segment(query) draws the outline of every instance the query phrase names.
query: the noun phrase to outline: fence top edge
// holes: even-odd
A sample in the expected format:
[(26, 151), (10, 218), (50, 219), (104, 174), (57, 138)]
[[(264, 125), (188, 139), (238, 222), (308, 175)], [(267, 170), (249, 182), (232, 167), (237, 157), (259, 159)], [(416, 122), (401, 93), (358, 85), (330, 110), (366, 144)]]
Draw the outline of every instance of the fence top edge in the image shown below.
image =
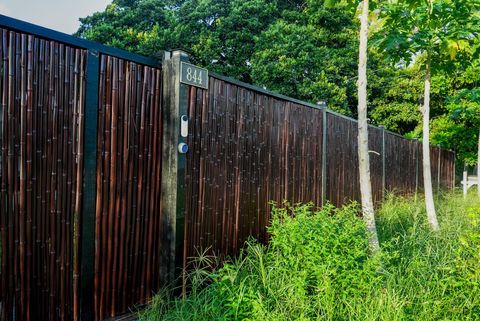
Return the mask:
[[(287, 101), (295, 103), (306, 107), (315, 109), (320, 110), (324, 110), (328, 113), (335, 116), (342, 118), (349, 121), (358, 122), (357, 120), (348, 116), (339, 113), (332, 110), (327, 107), (324, 107), (307, 102), (284, 95), (270, 91), (261, 87), (249, 84), (236, 79), (213, 72), (209, 71), (209, 75), (217, 79), (260, 93), (276, 98)], [(368, 124), (369, 128), (373, 128), (385, 131), (385, 133), (408, 141), (419, 142), (415, 139), (409, 139), (398, 133), (393, 132), (382, 127), (371, 124)], [(444, 151), (452, 152), (454, 151), (441, 148)], [(436, 147), (435, 145), (431, 145), (431, 147)]]
[(209, 71), (209, 75), (219, 80), (225, 81), (238, 86), (258, 92), (269, 96), (291, 102), (311, 108), (319, 110), (327, 109), (325, 110), (329, 112), (331, 111), (327, 108), (311, 103), (307, 102), (277, 93), (268, 90), (261, 87), (249, 84), (233, 78)]
[(21, 33), (28, 34), (49, 40), (60, 42), (70, 46), (97, 52), (101, 54), (109, 55), (115, 57), (156, 68), (161, 68), (161, 59), (156, 59), (151, 57), (147, 57), (120, 49), (108, 46), (92, 41), (77, 37), (71, 35), (47, 28), (21, 20), (0, 14), (0, 28), (4, 28), (10, 30)]

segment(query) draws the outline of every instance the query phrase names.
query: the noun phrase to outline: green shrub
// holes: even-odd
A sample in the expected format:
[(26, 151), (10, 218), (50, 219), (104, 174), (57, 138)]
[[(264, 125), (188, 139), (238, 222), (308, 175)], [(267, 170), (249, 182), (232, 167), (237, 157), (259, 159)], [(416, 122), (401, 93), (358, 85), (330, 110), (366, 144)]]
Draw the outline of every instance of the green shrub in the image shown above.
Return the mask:
[(367, 232), (363, 222), (358, 216), (358, 206), (354, 203), (337, 210), (330, 205), (315, 211), (311, 204), (291, 206), (287, 203), (273, 209), (271, 225), (268, 229), (270, 240), (268, 247), (250, 239), (237, 259), (227, 261), (220, 269), (211, 271), (216, 261), (202, 253), (192, 263), (193, 267), (187, 277), (189, 294), (184, 298), (173, 298), (166, 289), (154, 298), (149, 308), (141, 313), (141, 320), (383, 320), (480, 320), (480, 204), (474, 197), (467, 200), (453, 193), (440, 196), (436, 203), (442, 231), (435, 233), (430, 230), (422, 201), (390, 196), (378, 212), (377, 222), (382, 250), (380, 255), (372, 256), (369, 252)]

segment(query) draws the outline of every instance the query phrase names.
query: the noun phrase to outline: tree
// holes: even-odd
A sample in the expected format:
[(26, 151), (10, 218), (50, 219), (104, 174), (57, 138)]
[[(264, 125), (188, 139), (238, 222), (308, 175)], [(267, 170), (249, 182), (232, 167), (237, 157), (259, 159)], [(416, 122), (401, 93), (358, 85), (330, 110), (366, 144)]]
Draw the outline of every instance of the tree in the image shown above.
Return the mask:
[(359, 170), (362, 210), (364, 220), (370, 233), (370, 246), (373, 252), (379, 251), (379, 244), (376, 226), (371, 183), (370, 172), (370, 166), (368, 142), (367, 99), (367, 56), (369, 8), (369, 0), (363, 0), (362, 7), (362, 12), (360, 18), (361, 23), (360, 32), (359, 54), (358, 73), (358, 148)]
[(448, 94), (444, 97), (445, 112), (439, 114), (437, 118), (432, 120), (432, 143), (455, 151), (460, 164), (475, 165), (477, 162), (477, 147), (478, 141), (477, 124), (476, 114), (473, 112), (475, 109), (473, 104), (477, 103), (477, 97), (476, 93), (480, 79), (480, 61), (476, 57), (472, 62), (465, 67), (460, 65), (454, 75), (450, 74), (446, 77), (451, 84), (447, 84), (444, 80), (440, 86), (449, 87)]
[[(480, 164), (480, 88), (460, 90), (455, 96), (451, 97), (447, 106), (449, 114), (441, 118), (434, 123), (436, 131), (434, 131), (435, 135), (434, 140), (443, 146), (454, 144), (459, 154), (458, 156), (463, 160), (465, 164), (470, 165)], [(480, 188), (477, 188), (477, 194), (480, 198)], [(479, 180), (480, 184), (480, 175), (477, 175)]]
[[(247, 82), (251, 82), (251, 71), (250, 61), (254, 51), (254, 38), (266, 29), (281, 13), (282, 8), (286, 7), (285, 1), (251, 0), (114, 0), (105, 10), (80, 19), (81, 25), (76, 34), (78, 36), (149, 56), (159, 56), (162, 51), (177, 48), (183, 49), (190, 53), (192, 61), (210, 70), (228, 75)], [(293, 7), (301, 6), (295, 1)]]
[[(77, 32), (78, 36), (149, 56), (160, 56), (163, 49), (182, 48), (188, 52), (193, 62), (210, 70), (243, 80), (295, 98), (315, 103), (323, 99), (333, 110), (352, 117), (357, 117), (357, 79), (358, 35), (359, 25), (355, 15), (358, 3), (354, 0), (348, 7), (343, 4), (330, 7), (326, 2), (311, 0), (114, 0), (105, 10), (81, 19), (81, 26)], [(394, 88), (398, 71), (384, 63), (383, 58), (378, 52), (369, 50), (368, 78), (372, 79), (368, 88), (369, 96), (374, 97), (369, 112), (380, 106), (379, 112), (371, 115), (377, 124), (384, 124), (384, 115), (387, 128), (399, 129), (401, 133), (408, 132), (413, 125), (411, 120), (399, 119), (396, 109), (392, 111), (388, 107), (393, 98), (383, 97), (385, 85)]]
[(421, 116), (417, 113), (418, 105), (418, 99), (421, 95), (422, 90), (419, 67), (415, 65), (406, 68), (384, 67), (385, 72), (382, 70), (374, 75), (369, 74), (369, 82), (371, 102), (369, 107), (370, 111), (370, 117), (374, 124), (382, 125), (389, 130), (404, 135), (415, 136), (417, 127), (421, 121)]
[(352, 116), (356, 114), (356, 61), (358, 54), (358, 28), (351, 15), (342, 8), (335, 7), (329, 8), (316, 2), (309, 3), (300, 11), (287, 11), (255, 39), (255, 51), (251, 60), (253, 81), (259, 85), (283, 94), (314, 103), (322, 100), (327, 102), (329, 108), (341, 113)]
[[(380, 250), (376, 226), (370, 172), (370, 165), (368, 141), (368, 129), (367, 106), (368, 102), (367, 81), (368, 42), (369, 20), (370, 11), (369, 10), (369, 0), (362, 0), (361, 5), (359, 43), (357, 94), (358, 102), (357, 106), (358, 122), (358, 154), (361, 202), (363, 219), (369, 232), (369, 244), (373, 254)], [(345, 10), (356, 12), (358, 1), (346, 1)], [(327, 0), (327, 6), (333, 6), (333, 0)]]
[(174, 14), (178, 5), (172, 0), (114, 0), (106, 8), (103, 12), (97, 12), (87, 17), (79, 19), (81, 24), (75, 35), (84, 38), (130, 51), (139, 53), (150, 56), (156, 56), (160, 54), (162, 50), (174, 47), (176, 43), (171, 31), (176, 22)]
[(478, 16), (479, 2), (475, 0), (393, 0), (383, 4), (381, 13), (384, 20), (384, 26), (379, 33), (378, 43), (388, 57), (396, 63), (400, 63), (407, 66), (415, 59), (423, 59), (424, 83), (423, 103), (420, 109), (423, 121), (423, 166), (425, 198), (428, 220), (433, 230), (438, 230), (439, 226), (435, 210), (431, 178), (430, 153), (430, 113), (431, 83), (432, 75), (442, 70), (448, 70), (454, 68), (453, 61), (466, 61), (472, 54), (476, 36), (479, 29)]

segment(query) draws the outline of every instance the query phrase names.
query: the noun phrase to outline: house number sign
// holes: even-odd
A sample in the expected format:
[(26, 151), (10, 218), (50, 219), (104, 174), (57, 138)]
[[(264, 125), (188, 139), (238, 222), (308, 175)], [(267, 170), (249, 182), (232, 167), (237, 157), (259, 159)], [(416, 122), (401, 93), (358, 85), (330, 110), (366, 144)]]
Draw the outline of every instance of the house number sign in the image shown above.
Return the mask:
[(208, 89), (208, 70), (196, 66), (185, 62), (181, 62), (181, 73), (180, 82), (186, 84), (207, 89)]

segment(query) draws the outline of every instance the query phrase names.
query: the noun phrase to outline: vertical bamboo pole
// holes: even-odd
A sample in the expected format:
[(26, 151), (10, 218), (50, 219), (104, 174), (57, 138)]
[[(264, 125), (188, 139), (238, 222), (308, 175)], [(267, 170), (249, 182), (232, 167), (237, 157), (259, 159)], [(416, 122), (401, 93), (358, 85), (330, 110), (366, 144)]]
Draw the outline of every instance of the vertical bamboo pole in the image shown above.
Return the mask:
[(142, 66), (137, 66), (137, 103), (136, 112), (137, 136), (136, 140), (137, 152), (137, 162), (134, 167), (137, 169), (136, 192), (135, 225), (133, 254), (134, 258), (132, 272), (132, 284), (134, 301), (138, 301), (140, 296), (139, 292), (140, 288), (139, 279), (141, 272), (141, 248), (142, 232), (144, 215), (143, 210), (144, 206), (143, 202), (144, 198), (143, 192), (144, 184), (144, 145), (145, 123), (145, 96), (146, 86), (144, 78), (144, 74)]
[(151, 110), (149, 102), (150, 90), (150, 68), (145, 66), (144, 67), (143, 79), (144, 87), (142, 96), (142, 112), (144, 119), (143, 126), (144, 128), (142, 138), (143, 136), (143, 180), (142, 203), (142, 218), (140, 247), (141, 255), (139, 271), (139, 293), (138, 302), (142, 302), (145, 297), (145, 284), (146, 268), (145, 264), (147, 257), (147, 252), (148, 232), (149, 213), (148, 209), (149, 203), (150, 176), (150, 161), (149, 157), (150, 151), (149, 147), (150, 141), (150, 128)]
[(125, 92), (124, 113), (123, 126), (123, 163), (124, 179), (122, 182), (122, 194), (126, 194), (122, 199), (122, 208), (121, 212), (122, 222), (120, 230), (123, 237), (123, 239), (120, 245), (120, 260), (121, 264), (119, 272), (120, 280), (119, 286), (122, 299), (120, 303), (120, 306), (122, 310), (126, 308), (127, 287), (128, 257), (126, 254), (128, 248), (130, 232), (129, 232), (131, 213), (129, 209), (131, 191), (129, 193), (132, 171), (130, 168), (131, 161), (130, 154), (131, 153), (129, 144), (130, 140), (130, 133), (129, 129), (130, 119), (130, 110), (131, 84), (132, 80), (131, 75), (131, 63), (127, 62), (126, 65), (125, 85), (123, 89)]
[(7, 299), (7, 304), (8, 308), (7, 315), (11, 317), (13, 312), (14, 298), (13, 294), (15, 290), (16, 279), (16, 254), (14, 228), (15, 226), (14, 221), (13, 210), (15, 206), (14, 196), (15, 190), (14, 149), (15, 143), (13, 133), (15, 130), (15, 119), (14, 115), (15, 105), (15, 94), (14, 89), (15, 82), (16, 38), (14, 32), (9, 32), (8, 64), (8, 89), (7, 112), (7, 166), (8, 184), (7, 182), (8, 190), (7, 210), (8, 216), (7, 221), (8, 227), (8, 238), (7, 242), (8, 246), (8, 251), (10, 258), (10, 264), (9, 268), (10, 274), (8, 289), (9, 287), (9, 296)]
[(123, 134), (124, 114), (124, 98), (125, 94), (124, 79), (124, 74), (125, 70), (124, 65), (124, 60), (119, 59), (118, 64), (118, 83), (117, 88), (118, 94), (117, 101), (118, 105), (117, 134), (117, 162), (116, 171), (117, 181), (115, 185), (115, 192), (117, 196), (115, 202), (115, 215), (114, 238), (113, 268), (112, 275), (113, 280), (112, 293), (112, 307), (114, 315), (118, 310), (123, 311), (119, 306), (119, 302), (122, 298), (118, 295), (121, 276), (118, 272), (122, 263), (119, 259), (121, 248), (124, 238), (124, 234), (121, 233), (122, 213), (122, 202), (124, 198), (124, 194), (122, 188), (125, 181), (125, 176), (123, 164), (124, 155), (123, 150), (124, 138)]
[(63, 321), (65, 317), (65, 313), (64, 309), (65, 303), (65, 245), (66, 241), (64, 228), (65, 224), (65, 214), (63, 211), (65, 199), (65, 178), (63, 164), (64, 164), (66, 143), (64, 139), (65, 115), (65, 109), (64, 94), (65, 88), (64, 84), (65, 66), (65, 46), (61, 42), (59, 45), (58, 65), (59, 71), (57, 79), (57, 86), (58, 90), (57, 94), (58, 104), (58, 119), (57, 158), (56, 162), (57, 182), (58, 182), (57, 187), (56, 200), (57, 206), (56, 210), (57, 232), (57, 250), (58, 260), (57, 258), (58, 272), (57, 276), (59, 283), (59, 292), (57, 304), (59, 319)]
[(159, 260), (159, 250), (161, 246), (161, 236), (162, 232), (159, 226), (159, 222), (161, 222), (162, 213), (161, 212), (161, 200), (158, 196), (160, 192), (160, 181), (161, 175), (160, 171), (161, 159), (161, 138), (162, 132), (161, 121), (162, 117), (161, 94), (161, 83), (160, 70), (154, 70), (155, 86), (155, 94), (153, 107), (156, 113), (155, 114), (154, 123), (155, 125), (153, 133), (155, 139), (154, 144), (154, 158), (153, 162), (155, 170), (154, 181), (154, 187), (152, 190), (152, 198), (153, 202), (152, 211), (154, 219), (152, 223), (154, 233), (153, 236), (153, 255), (151, 263), (153, 269), (154, 277), (152, 281), (152, 285), (154, 290), (158, 289), (160, 285), (158, 279), (162, 277), (161, 273), (162, 269)]
[(155, 89), (156, 83), (155, 70), (148, 68), (149, 78), (149, 108), (150, 112), (149, 123), (149, 144), (148, 161), (149, 167), (147, 171), (149, 178), (149, 184), (147, 189), (148, 193), (146, 196), (148, 199), (147, 206), (148, 220), (146, 225), (147, 231), (147, 235), (146, 250), (147, 256), (144, 262), (144, 268), (145, 268), (143, 281), (145, 286), (144, 295), (145, 300), (149, 298), (151, 293), (153, 280), (152, 277), (152, 273), (155, 268), (152, 264), (156, 253), (152, 252), (154, 232), (154, 218), (157, 214), (155, 211), (155, 175), (156, 168), (155, 163), (156, 159), (157, 127), (156, 117), (159, 112), (155, 103)]
[(101, 224), (103, 204), (103, 164), (102, 160), (103, 156), (103, 150), (105, 119), (104, 100), (105, 82), (106, 56), (102, 56), (100, 59), (99, 84), (98, 112), (97, 145), (96, 144), (97, 151), (96, 155), (97, 159), (96, 166), (96, 202), (95, 225), (95, 242), (99, 245), (95, 247), (94, 272), (94, 297), (93, 295), (95, 320), (99, 319), (100, 288), (101, 266), (100, 267), (101, 260), (96, 258), (103, 258), (102, 252), (100, 246)]
[(56, 169), (58, 140), (57, 135), (58, 123), (58, 109), (57, 98), (58, 88), (57, 84), (58, 80), (58, 44), (51, 42), (50, 51), (50, 73), (49, 96), (49, 104), (50, 120), (49, 118), (50, 133), (49, 137), (50, 141), (49, 155), (50, 159), (49, 166), (50, 185), (49, 192), (49, 230), (50, 234), (49, 255), (49, 280), (50, 296), (49, 309), (50, 319), (55, 317), (57, 309), (56, 305), (57, 293), (57, 253), (56, 253), (58, 242), (57, 240), (58, 236), (56, 217), (56, 201), (57, 179), (57, 173)]
[(0, 267), (1, 271), (0, 290), (1, 291), (0, 298), (2, 302), (2, 308), (0, 312), (0, 320), (5, 321), (7, 317), (8, 301), (9, 292), (8, 285), (8, 281), (9, 271), (7, 267), (8, 249), (7, 241), (8, 237), (8, 217), (7, 171), (7, 163), (6, 159), (7, 151), (7, 134), (8, 130), (7, 125), (8, 117), (7, 112), (8, 90), (8, 58), (7, 31), (0, 28), (0, 35), (1, 73), (0, 78), (1, 84), (1, 88), (0, 129), (0, 149), (1, 147), (0, 162), (2, 165), (0, 171), (0, 249), (1, 253), (0, 258), (1, 265)]
[(80, 254), (81, 218), (82, 208), (82, 199), (83, 189), (82, 185), (83, 181), (84, 145), (84, 118), (85, 102), (84, 97), (85, 93), (84, 89), (85, 84), (84, 80), (85, 52), (77, 50), (76, 55), (76, 63), (75, 92), (74, 97), (78, 112), (78, 125), (77, 133), (78, 137), (76, 157), (77, 156), (76, 186), (74, 218), (74, 234), (73, 275), (73, 321), (80, 321), (80, 262), (79, 258)]
[(43, 265), (40, 259), (40, 253), (41, 239), (39, 226), (40, 220), (40, 203), (39, 178), (38, 180), (41, 151), (42, 146), (39, 143), (39, 130), (41, 119), (41, 115), (38, 111), (40, 93), (39, 80), (40, 75), (39, 62), (39, 38), (33, 38), (32, 67), (33, 76), (32, 83), (32, 91), (33, 95), (32, 100), (32, 176), (31, 180), (32, 182), (32, 241), (31, 267), (32, 271), (31, 292), (31, 303), (33, 307), (32, 314), (36, 316), (41, 315), (41, 305), (40, 300), (42, 296), (39, 274)]
[(128, 286), (123, 305), (127, 304), (133, 300), (133, 289), (132, 289), (134, 281), (133, 273), (133, 269), (135, 261), (135, 238), (136, 216), (137, 202), (135, 190), (135, 187), (137, 183), (138, 167), (138, 140), (137, 129), (139, 125), (139, 116), (137, 102), (138, 101), (137, 97), (140, 91), (139, 86), (139, 71), (135, 63), (130, 63), (131, 73), (131, 80), (129, 85), (129, 89), (131, 93), (131, 97), (129, 107), (129, 122), (128, 126), (129, 134), (129, 146), (131, 159), (129, 163), (128, 192), (127, 204), (129, 216), (127, 223), (128, 229), (129, 231), (127, 241), (128, 247), (128, 261), (126, 277), (126, 283)]
[(102, 320), (106, 318), (107, 308), (108, 305), (109, 279), (110, 272), (108, 268), (110, 257), (108, 249), (108, 240), (111, 226), (109, 220), (109, 197), (110, 175), (113, 175), (110, 171), (111, 155), (111, 125), (112, 113), (111, 106), (112, 90), (111, 86), (112, 68), (112, 57), (105, 56), (106, 64), (104, 96), (102, 98), (102, 105), (104, 109), (104, 123), (102, 163), (103, 176), (102, 183), (103, 187), (101, 217), (101, 229), (98, 237), (99, 241), (95, 255), (95, 260), (100, 261), (100, 286), (99, 290), (100, 294), (99, 311), (98, 319)]
[(21, 98), (20, 107), (20, 152), (19, 159), (20, 179), (19, 202), (19, 236), (20, 284), (20, 294), (19, 317), (26, 320), (30, 318), (28, 311), (28, 307), (26, 299), (27, 284), (26, 283), (26, 229), (27, 231), (26, 222), (26, 152), (27, 110), (26, 89), (27, 84), (26, 65), (26, 35), (22, 34), (21, 37), (21, 60), (20, 64), (21, 68), (21, 72), (20, 76), (21, 82), (20, 94)]
[(25, 156), (26, 184), (25, 188), (26, 198), (26, 256), (25, 260), (26, 266), (25, 276), (26, 280), (26, 305), (27, 311), (26, 320), (30, 320), (31, 306), (32, 273), (33, 275), (32, 266), (33, 237), (32, 221), (32, 190), (33, 186), (32, 177), (32, 157), (33, 148), (32, 144), (33, 104), (33, 36), (27, 36), (26, 60), (24, 62), (26, 65), (26, 91), (24, 94), (26, 101), (25, 111), (26, 121), (26, 141)]
[[(42, 147), (41, 155), (40, 174), (40, 178), (39, 185), (41, 190), (40, 193), (40, 215), (41, 221), (40, 225), (42, 241), (41, 246), (41, 262), (48, 267), (48, 248), (47, 239), (48, 229), (47, 190), (49, 185), (48, 180), (47, 160), (48, 144), (48, 130), (49, 126), (48, 121), (48, 110), (49, 106), (48, 102), (49, 92), (49, 73), (48, 69), (49, 65), (49, 43), (45, 40), (40, 40), (40, 62), (39, 66), (41, 75), (40, 76), (40, 88), (42, 88), (40, 95), (40, 101), (39, 112), (41, 112), (41, 118), (40, 143)], [(42, 290), (41, 295), (41, 301), (42, 303), (40, 307), (41, 315), (48, 315), (48, 302), (49, 290), (47, 285), (48, 283), (48, 276), (47, 269), (43, 267), (41, 274), (41, 286)]]
[(118, 105), (118, 59), (112, 58), (112, 65), (111, 96), (111, 138), (110, 155), (111, 159), (110, 166), (109, 199), (108, 216), (108, 226), (110, 230), (108, 237), (108, 250), (107, 248), (108, 261), (107, 272), (105, 276), (107, 280), (108, 297), (111, 298), (111, 303), (108, 312), (112, 318), (115, 316), (115, 306), (114, 302), (115, 296), (115, 282), (114, 263), (116, 252), (113, 245), (114, 239), (115, 229), (118, 225), (115, 220), (116, 216), (115, 210), (116, 200), (116, 183), (119, 178), (116, 174), (117, 158), (117, 141)]

